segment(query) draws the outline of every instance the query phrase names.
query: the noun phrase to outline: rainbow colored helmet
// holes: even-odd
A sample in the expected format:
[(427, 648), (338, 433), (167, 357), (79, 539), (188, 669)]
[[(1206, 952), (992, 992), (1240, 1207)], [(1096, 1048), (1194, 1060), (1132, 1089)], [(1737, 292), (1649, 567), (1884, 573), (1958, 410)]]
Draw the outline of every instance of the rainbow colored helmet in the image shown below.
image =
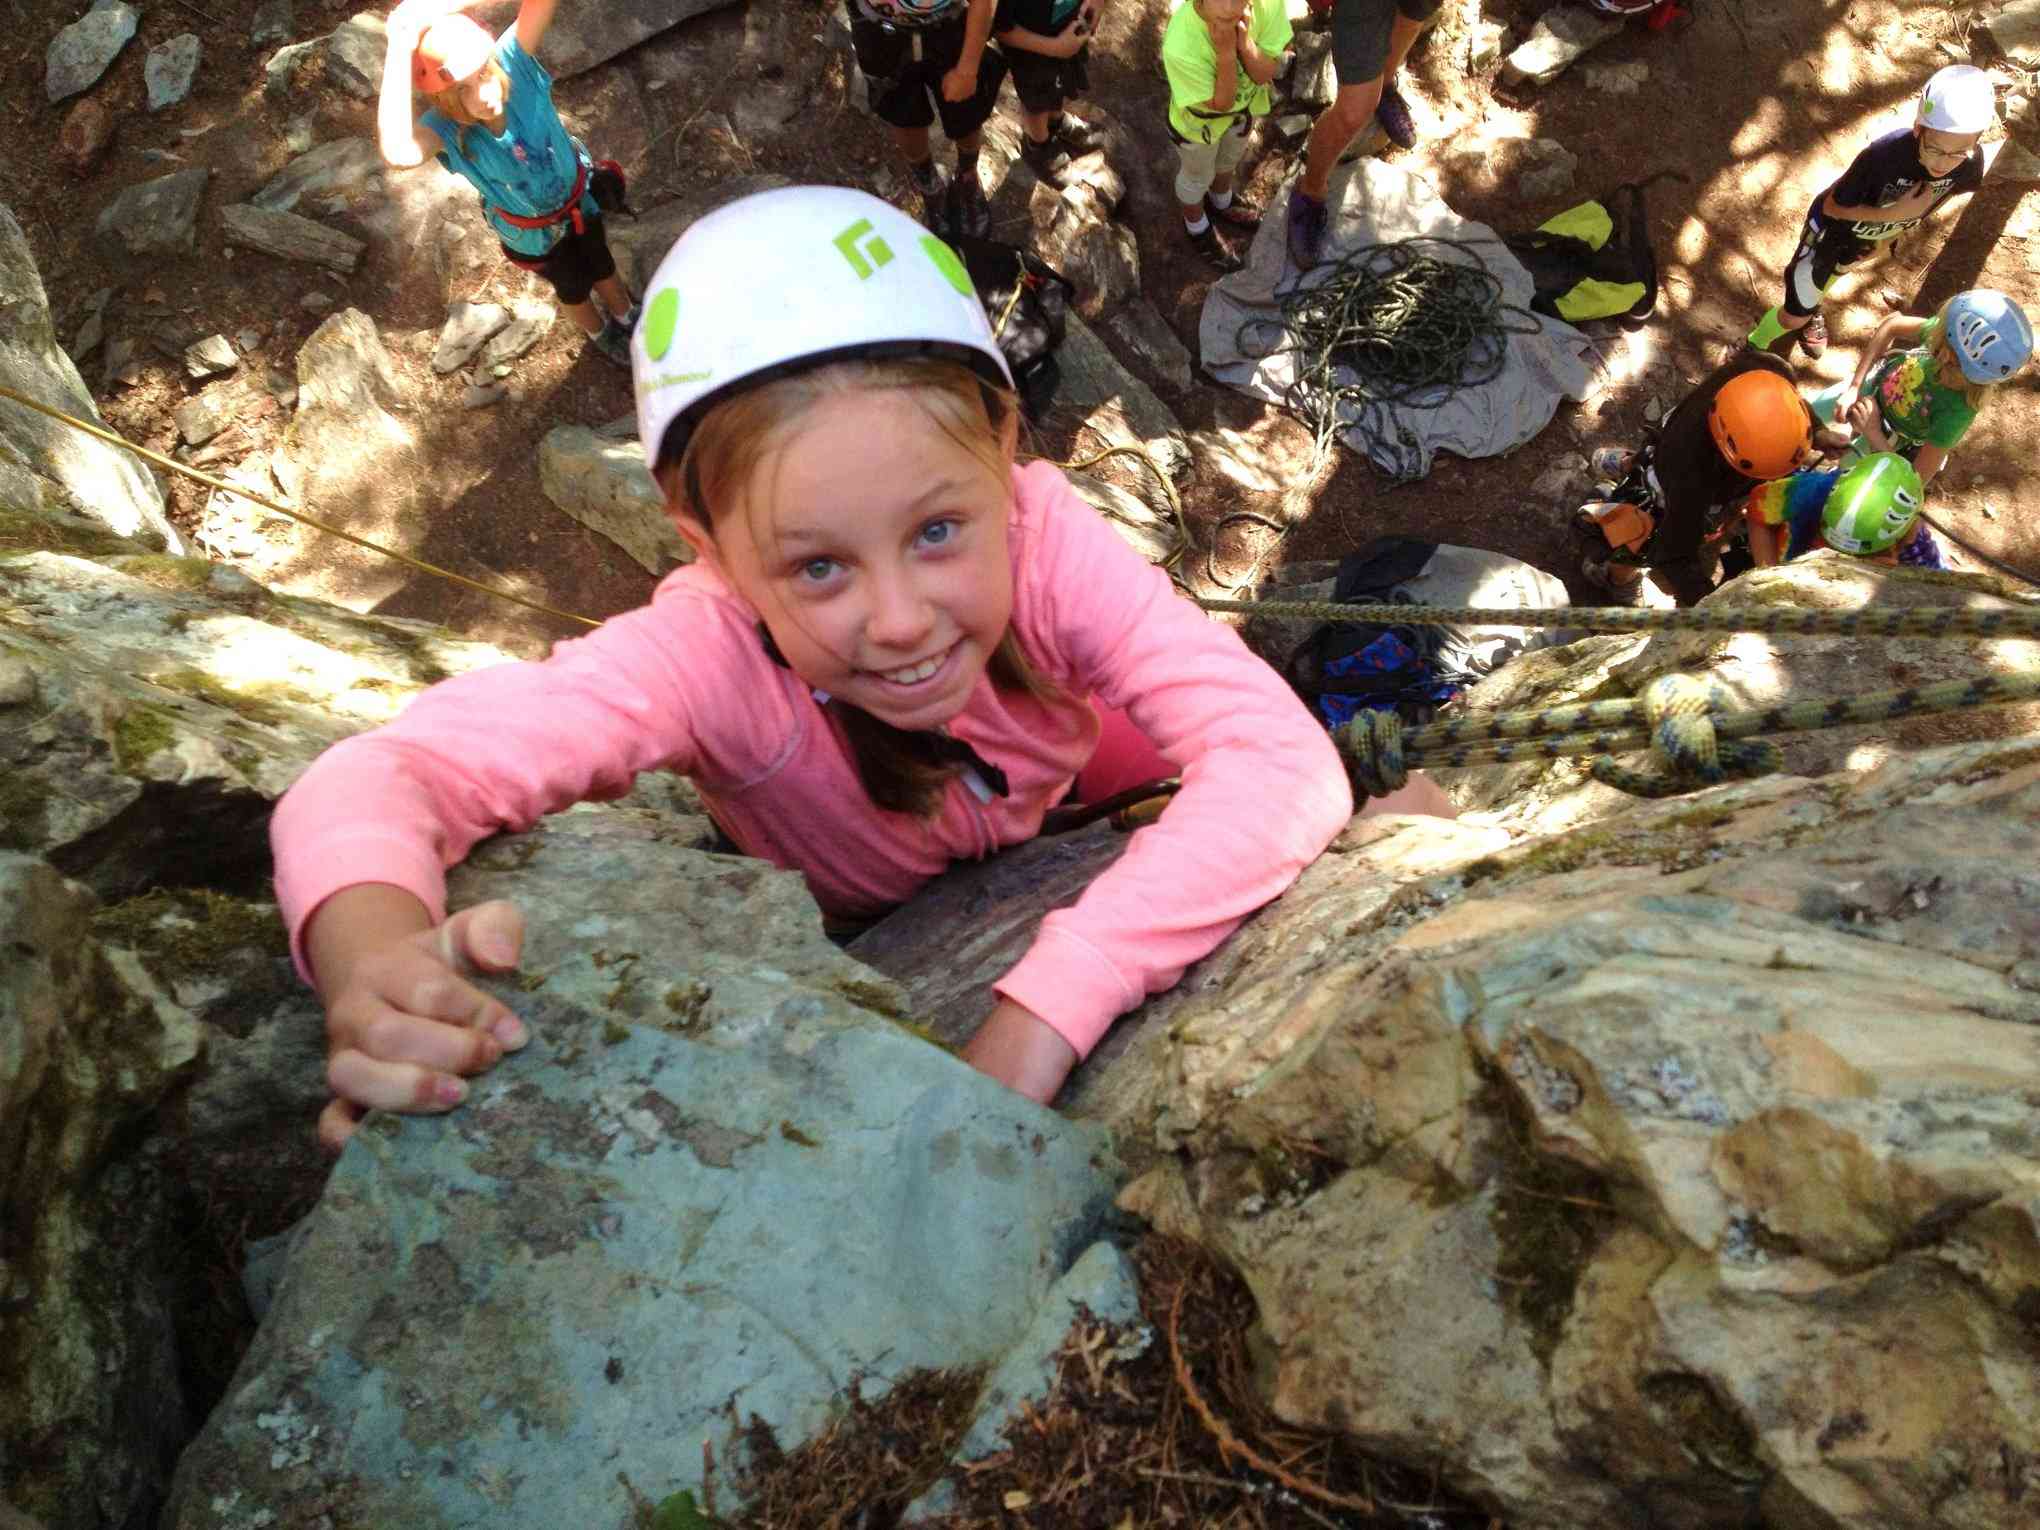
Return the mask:
[(1916, 525), (1924, 497), (1923, 484), (1912, 465), (1896, 453), (1878, 453), (1866, 457), (1846, 470), (1834, 485), (1822, 512), (1823, 538), (1832, 549), (1865, 557), (1883, 552), (1906, 540)]

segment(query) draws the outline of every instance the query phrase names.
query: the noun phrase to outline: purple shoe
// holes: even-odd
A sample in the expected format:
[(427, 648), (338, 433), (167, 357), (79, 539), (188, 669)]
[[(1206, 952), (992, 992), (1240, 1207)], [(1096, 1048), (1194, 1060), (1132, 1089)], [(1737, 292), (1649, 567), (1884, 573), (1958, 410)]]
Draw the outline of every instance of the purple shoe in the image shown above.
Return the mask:
[(1417, 141), (1417, 132), (1409, 107), (1397, 88), (1391, 83), (1385, 83), (1375, 113), (1376, 119), (1392, 143), (1403, 149), (1413, 148)]
[(1326, 204), (1297, 189), (1291, 192), (1287, 209), (1286, 237), (1289, 260), (1299, 274), (1309, 271), (1321, 263), (1328, 230), (1329, 216)]

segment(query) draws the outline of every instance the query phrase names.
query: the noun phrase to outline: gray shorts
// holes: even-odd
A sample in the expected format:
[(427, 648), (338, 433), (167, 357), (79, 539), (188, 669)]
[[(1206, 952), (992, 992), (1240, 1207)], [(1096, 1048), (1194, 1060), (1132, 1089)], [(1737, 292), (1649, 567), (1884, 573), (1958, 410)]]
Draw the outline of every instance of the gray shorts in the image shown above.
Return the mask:
[(1397, 14), (1415, 23), (1428, 21), (1437, 11), (1442, 0), (1333, 0), (1332, 19), (1333, 54), (1338, 83), (1342, 87), (1364, 84), (1383, 76), (1388, 56), (1392, 23)]

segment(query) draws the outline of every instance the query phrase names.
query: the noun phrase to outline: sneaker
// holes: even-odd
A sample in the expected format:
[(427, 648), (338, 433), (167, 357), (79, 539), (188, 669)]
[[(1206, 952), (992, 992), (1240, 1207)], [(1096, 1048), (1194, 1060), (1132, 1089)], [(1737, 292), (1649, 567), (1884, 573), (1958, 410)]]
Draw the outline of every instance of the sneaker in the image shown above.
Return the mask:
[(1197, 233), (1186, 233), (1188, 240), (1210, 266), (1222, 273), (1230, 273), (1242, 269), (1243, 261), (1225, 242), (1215, 226), (1207, 222), (1205, 229)]
[(1020, 158), (1043, 182), (1052, 186), (1059, 186), (1072, 161), (1072, 153), (1053, 135), (1038, 143), (1030, 139), (1023, 139)]
[(1588, 557), (1582, 561), (1581, 576), (1587, 584), (1604, 596), (1606, 604), (1618, 606), (1634, 606), (1641, 603), (1643, 596), (1643, 579), (1641, 575), (1632, 581), (1621, 581), (1611, 574), (1608, 559)]
[(1322, 262), (1329, 224), (1329, 213), (1325, 203), (1297, 189), (1291, 192), (1287, 210), (1287, 251), (1290, 262), (1299, 273), (1307, 272)]
[(1407, 103), (1393, 83), (1385, 83), (1374, 115), (1390, 141), (1403, 150), (1413, 148), (1417, 141), (1417, 131)]
[(612, 318), (607, 321), (601, 331), (589, 337), (589, 344), (605, 358), (627, 371), (631, 368), (630, 335), (621, 323)]
[(1048, 141), (1064, 150), (1073, 157), (1101, 148), (1104, 143), (1103, 135), (1096, 125), (1063, 111), (1052, 121)]
[(963, 236), (982, 238), (988, 233), (990, 225), (990, 206), (981, 185), (976, 177), (958, 177), (950, 183), (948, 198), (949, 223)]
[(627, 338), (634, 335), (642, 316), (643, 307), (642, 300), (633, 303), (629, 309), (615, 322), (621, 325)]
[(1627, 449), (1604, 447), (1595, 450), (1590, 457), (1590, 469), (1595, 478), (1619, 484), (1634, 468), (1636, 461), (1636, 453)]
[(1223, 208), (1217, 206), (1207, 194), (1204, 204), (1208, 217), (1238, 230), (1249, 231), (1258, 229), (1263, 219), (1262, 209), (1241, 201), (1237, 196)]
[(1829, 339), (1823, 315), (1817, 311), (1807, 324), (1797, 331), (1797, 343), (1809, 359), (1816, 359), (1825, 353)]

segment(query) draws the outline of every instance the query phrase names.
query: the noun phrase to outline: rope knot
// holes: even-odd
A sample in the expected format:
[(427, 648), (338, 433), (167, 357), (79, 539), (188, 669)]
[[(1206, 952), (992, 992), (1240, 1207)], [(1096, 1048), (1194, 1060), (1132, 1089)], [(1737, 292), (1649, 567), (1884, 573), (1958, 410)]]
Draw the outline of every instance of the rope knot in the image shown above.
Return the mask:
[(1717, 687), (1687, 674), (1668, 674), (1649, 683), (1641, 698), (1645, 715), (1652, 734), (1652, 746), (1674, 776), (1711, 784), (1724, 780), (1719, 744), (1710, 714), (1720, 701)]
[(1392, 710), (1364, 709), (1334, 732), (1334, 740), (1343, 758), (1356, 793), (1368, 797), (1384, 797), (1402, 788), (1407, 782), (1402, 720)]

